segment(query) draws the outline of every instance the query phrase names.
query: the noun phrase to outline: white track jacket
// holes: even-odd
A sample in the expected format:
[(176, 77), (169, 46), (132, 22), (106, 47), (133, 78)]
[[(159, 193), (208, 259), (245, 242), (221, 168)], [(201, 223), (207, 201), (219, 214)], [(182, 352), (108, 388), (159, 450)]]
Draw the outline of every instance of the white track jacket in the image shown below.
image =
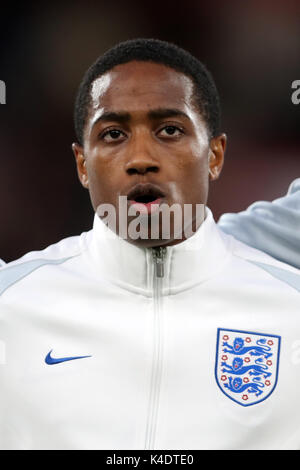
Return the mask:
[(0, 449), (300, 449), (300, 272), (221, 232), (215, 223), (211, 211), (207, 208), (207, 217), (198, 231), (183, 243), (163, 249), (139, 248), (116, 236), (95, 216), (93, 230), (65, 239), (40, 252), (32, 252), (0, 269)]

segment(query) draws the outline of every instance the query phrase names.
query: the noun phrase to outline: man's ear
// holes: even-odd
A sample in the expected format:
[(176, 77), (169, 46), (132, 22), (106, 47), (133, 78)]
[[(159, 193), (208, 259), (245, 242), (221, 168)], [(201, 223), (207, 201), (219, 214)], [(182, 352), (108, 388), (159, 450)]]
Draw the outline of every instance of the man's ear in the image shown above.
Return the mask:
[(219, 176), (221, 172), (224, 162), (224, 157), (226, 148), (227, 138), (225, 134), (221, 134), (216, 137), (211, 139), (210, 143), (209, 156), (209, 174), (210, 180), (216, 180)]
[(72, 146), (72, 150), (75, 157), (77, 169), (78, 176), (80, 181), (83, 186), (83, 187), (87, 188), (89, 187), (88, 176), (86, 166), (86, 160), (84, 155), (83, 148), (78, 144), (73, 142)]

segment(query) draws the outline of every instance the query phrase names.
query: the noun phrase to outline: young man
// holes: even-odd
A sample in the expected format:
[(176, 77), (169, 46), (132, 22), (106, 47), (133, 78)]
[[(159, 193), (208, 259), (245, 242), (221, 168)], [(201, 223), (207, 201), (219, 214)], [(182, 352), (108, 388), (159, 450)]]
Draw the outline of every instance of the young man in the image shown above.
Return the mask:
[[(300, 448), (298, 391), (299, 387), (300, 279), (298, 271), (222, 233), (206, 205), (209, 181), (218, 178), (222, 168), (227, 137), (220, 132), (220, 116), (218, 95), (212, 77), (198, 60), (176, 46), (156, 40), (135, 40), (120, 44), (98, 59), (85, 74), (75, 103), (75, 125), (78, 142), (73, 146), (80, 181), (89, 191), (95, 214), (93, 230), (80, 236), (66, 239), (40, 252), (32, 252), (0, 271), (0, 331), (6, 354), (0, 367), (1, 406), (0, 445), (6, 449), (218, 449)], [(165, 228), (166, 209), (174, 205), (176, 209)], [(139, 228), (134, 224), (139, 216)]]

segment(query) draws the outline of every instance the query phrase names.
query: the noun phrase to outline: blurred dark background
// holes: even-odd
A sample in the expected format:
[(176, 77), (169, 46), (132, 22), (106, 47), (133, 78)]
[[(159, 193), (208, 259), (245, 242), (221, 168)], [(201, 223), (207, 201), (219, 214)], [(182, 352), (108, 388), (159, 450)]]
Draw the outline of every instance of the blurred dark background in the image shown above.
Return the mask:
[(87, 191), (78, 183), (71, 143), (75, 140), (73, 126), (73, 105), (77, 88), (85, 71), (94, 60), (108, 48), (120, 41), (140, 37), (152, 37), (173, 42), (187, 49), (205, 63), (214, 76), (221, 98), (223, 114), (223, 130), (227, 133), (228, 143), (225, 166), (220, 179), (211, 185), (209, 203), (217, 220), (222, 213), (240, 211), (256, 200), (271, 200), (284, 194), (292, 180), (300, 176), (299, 141), (300, 107), (291, 103), (291, 83), (300, 77), (300, 1), (287, 1), (276, 2), (263, 0), (247, 2), (237, 0), (200, 2), (196, 0), (187, 0), (183, 2), (159, 1), (104, 2), (96, 1), (23, 3), (1, 8), (0, 55), (0, 80), (5, 80), (7, 91), (7, 105), (0, 105), (0, 147), (1, 175), (0, 198), (0, 257), (8, 262), (29, 251), (41, 249), (67, 236), (76, 235), (92, 227), (93, 215)]

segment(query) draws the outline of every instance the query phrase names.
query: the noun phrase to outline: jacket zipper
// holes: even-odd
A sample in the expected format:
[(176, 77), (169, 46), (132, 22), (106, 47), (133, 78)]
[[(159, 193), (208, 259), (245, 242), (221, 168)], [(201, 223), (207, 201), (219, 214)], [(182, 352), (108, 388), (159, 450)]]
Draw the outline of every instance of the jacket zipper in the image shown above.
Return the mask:
[(162, 366), (162, 342), (163, 338), (162, 329), (162, 320), (161, 316), (162, 308), (162, 286), (164, 274), (164, 260), (166, 252), (166, 247), (159, 247), (157, 248), (152, 248), (152, 255), (154, 263), (153, 278), (153, 297), (154, 313), (153, 358), (150, 389), (150, 393), (147, 423), (145, 449), (150, 450), (154, 450), (154, 444), (156, 429), (159, 400), (159, 396), (161, 380)]

